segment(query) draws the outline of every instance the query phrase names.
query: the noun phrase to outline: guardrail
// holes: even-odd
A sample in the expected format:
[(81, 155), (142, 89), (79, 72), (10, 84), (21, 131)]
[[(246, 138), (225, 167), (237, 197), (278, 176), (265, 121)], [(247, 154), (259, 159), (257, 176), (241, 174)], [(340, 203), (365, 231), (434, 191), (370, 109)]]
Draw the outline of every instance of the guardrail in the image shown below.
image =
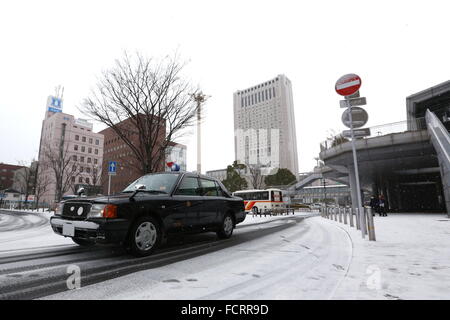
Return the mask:
[(298, 209), (291, 208), (287, 207), (287, 208), (267, 209), (255, 211), (252, 211), (252, 216), (264, 216), (264, 217), (268, 216), (287, 215), (291, 214), (294, 215), (296, 210), (300, 212), (311, 212), (311, 209), (302, 208)]
[[(395, 133), (399, 133), (408, 131), (416, 131), (423, 130), (427, 129), (426, 121), (425, 117), (422, 117), (407, 121), (408, 120), (369, 127), (371, 135), (360, 139), (366, 139)], [(320, 143), (320, 150), (324, 151), (346, 142), (351, 141), (341, 135), (343, 134), (338, 134)], [(416, 128), (412, 130), (409, 130), (408, 128)]]
[[(354, 210), (353, 208), (339, 207), (328, 207), (326, 208), (321, 208), (320, 212), (322, 217), (342, 223), (351, 225), (349, 227), (356, 227), (357, 230), (361, 230), (361, 228), (358, 207)], [(370, 207), (364, 207), (364, 229), (368, 231), (369, 239), (371, 241), (376, 241), (374, 221), (373, 218), (373, 209)], [(354, 220), (354, 216), (355, 218), (355, 223)]]

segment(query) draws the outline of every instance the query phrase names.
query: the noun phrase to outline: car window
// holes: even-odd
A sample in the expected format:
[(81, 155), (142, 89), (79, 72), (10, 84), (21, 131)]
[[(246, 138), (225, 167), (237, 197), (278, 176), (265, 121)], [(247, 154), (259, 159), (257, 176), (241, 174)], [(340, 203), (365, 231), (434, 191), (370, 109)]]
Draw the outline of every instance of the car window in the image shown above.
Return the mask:
[(196, 177), (184, 177), (178, 188), (178, 189), (175, 194), (180, 195), (184, 195), (201, 196), (201, 191), (198, 180)]
[(215, 182), (211, 180), (204, 179), (200, 179), (203, 190), (203, 195), (206, 196), (218, 196), (218, 193)]
[(166, 174), (162, 173), (160, 174), (151, 174), (143, 176), (136, 180), (127, 187), (123, 192), (128, 192), (135, 191), (135, 186), (140, 184), (144, 185), (146, 190), (163, 191), (161, 192), (169, 193), (173, 188), (179, 176), (178, 174)]
[(225, 196), (225, 194), (221, 187), (220, 186), (216, 181), (215, 184), (217, 189), (218, 195), (218, 196), (222, 196), (221, 197)]

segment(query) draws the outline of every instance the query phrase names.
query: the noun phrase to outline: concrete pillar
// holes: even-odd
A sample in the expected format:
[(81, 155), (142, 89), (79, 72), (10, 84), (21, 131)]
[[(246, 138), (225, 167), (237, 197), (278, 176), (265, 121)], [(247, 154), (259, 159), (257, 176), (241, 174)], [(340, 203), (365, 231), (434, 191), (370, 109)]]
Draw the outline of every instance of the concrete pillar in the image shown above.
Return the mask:
[(442, 155), (438, 153), (438, 158), (441, 176), (443, 192), (445, 200), (445, 204), (447, 212), (448, 217), (450, 218), (450, 170), (447, 166), (446, 168), (444, 161), (441, 161), (441, 157)]

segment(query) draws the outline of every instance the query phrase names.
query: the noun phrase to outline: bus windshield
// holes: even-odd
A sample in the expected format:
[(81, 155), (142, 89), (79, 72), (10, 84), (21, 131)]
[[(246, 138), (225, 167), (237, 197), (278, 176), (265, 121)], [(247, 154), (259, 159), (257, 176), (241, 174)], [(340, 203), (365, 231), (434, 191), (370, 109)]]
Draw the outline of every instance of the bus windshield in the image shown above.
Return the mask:
[(269, 197), (269, 192), (267, 191), (255, 191), (253, 192), (243, 192), (235, 193), (235, 197), (236, 196), (243, 198), (243, 200), (270, 200)]

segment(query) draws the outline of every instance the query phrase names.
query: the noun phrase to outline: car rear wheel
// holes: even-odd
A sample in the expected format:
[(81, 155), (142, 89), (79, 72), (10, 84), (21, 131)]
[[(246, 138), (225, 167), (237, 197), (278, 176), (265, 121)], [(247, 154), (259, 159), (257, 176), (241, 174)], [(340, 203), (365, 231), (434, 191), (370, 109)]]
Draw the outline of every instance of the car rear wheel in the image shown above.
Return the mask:
[(217, 236), (221, 239), (225, 239), (230, 238), (233, 232), (234, 228), (234, 222), (232, 217), (230, 214), (226, 214), (224, 218), (220, 229), (217, 233)]
[(72, 238), (73, 242), (81, 246), (86, 246), (84, 247), (91, 246), (95, 245), (95, 242), (94, 241), (86, 240), (87, 239)]
[(161, 238), (161, 233), (159, 224), (153, 217), (149, 216), (145, 216), (138, 219), (133, 226), (130, 232), (129, 237), (130, 250), (133, 255), (141, 257), (150, 255), (158, 246), (160, 242)]

